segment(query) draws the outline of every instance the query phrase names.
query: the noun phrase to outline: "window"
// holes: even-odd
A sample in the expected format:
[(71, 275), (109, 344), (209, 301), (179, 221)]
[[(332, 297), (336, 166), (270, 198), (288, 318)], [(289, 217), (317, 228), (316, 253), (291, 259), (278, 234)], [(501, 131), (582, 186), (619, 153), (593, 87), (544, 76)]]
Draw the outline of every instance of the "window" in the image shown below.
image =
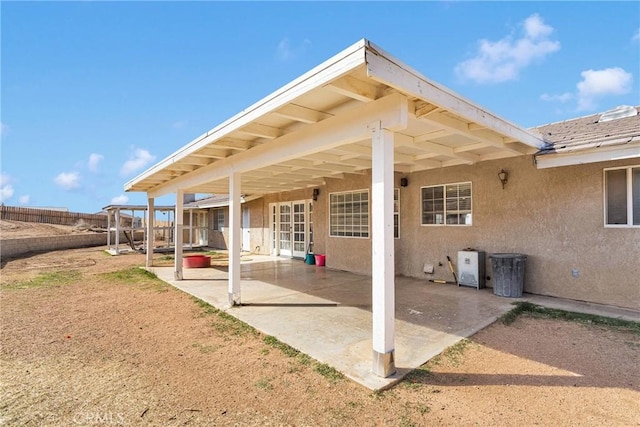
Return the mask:
[(329, 198), (330, 208), (330, 236), (337, 237), (352, 237), (369, 238), (369, 194), (368, 190), (360, 190), (352, 192), (331, 193)]
[(633, 227), (640, 226), (640, 166), (632, 166), (632, 167), (609, 169), (605, 169), (604, 173), (605, 221), (605, 226), (610, 226)]
[(399, 223), (400, 209), (400, 205), (399, 196), (400, 198), (399, 190), (400, 189), (396, 188), (394, 190), (394, 238), (398, 239), (399, 237)]
[(223, 208), (213, 209), (213, 230), (216, 231), (222, 231), (225, 225), (225, 212)]
[(457, 183), (424, 187), (421, 188), (422, 225), (472, 225), (472, 195), (471, 182), (464, 182), (462, 183)]

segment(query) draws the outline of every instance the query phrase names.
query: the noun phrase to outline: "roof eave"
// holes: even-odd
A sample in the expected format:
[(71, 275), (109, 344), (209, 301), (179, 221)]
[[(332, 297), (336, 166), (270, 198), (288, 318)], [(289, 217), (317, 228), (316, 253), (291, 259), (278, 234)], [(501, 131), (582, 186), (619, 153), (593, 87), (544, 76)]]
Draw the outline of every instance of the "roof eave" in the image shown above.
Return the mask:
[(541, 152), (536, 155), (536, 167), (540, 169), (600, 162), (640, 158), (640, 141), (631, 144), (597, 147), (578, 151), (566, 152)]

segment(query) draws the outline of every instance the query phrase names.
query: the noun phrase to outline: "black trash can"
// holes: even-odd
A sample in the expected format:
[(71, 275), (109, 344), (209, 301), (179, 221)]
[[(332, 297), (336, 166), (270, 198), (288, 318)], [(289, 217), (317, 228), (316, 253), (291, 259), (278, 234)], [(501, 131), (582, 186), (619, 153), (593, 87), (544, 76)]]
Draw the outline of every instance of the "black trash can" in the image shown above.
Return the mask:
[(496, 253), (490, 256), (493, 273), (493, 294), (504, 297), (521, 297), (523, 293), (525, 268), (526, 255), (515, 253)]

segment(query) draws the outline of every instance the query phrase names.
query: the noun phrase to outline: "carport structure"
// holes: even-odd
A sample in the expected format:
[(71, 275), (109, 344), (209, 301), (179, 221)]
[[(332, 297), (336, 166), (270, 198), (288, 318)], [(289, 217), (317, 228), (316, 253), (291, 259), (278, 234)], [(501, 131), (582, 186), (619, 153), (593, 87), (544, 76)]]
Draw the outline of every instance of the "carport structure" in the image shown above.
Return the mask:
[[(126, 184), (124, 190), (147, 192), (149, 209), (153, 209), (155, 197), (176, 193), (176, 236), (181, 236), (184, 192), (228, 194), (230, 215), (228, 299), (231, 306), (241, 303), (240, 256), (240, 195), (256, 196), (320, 186), (326, 177), (339, 178), (371, 170), (372, 322), (372, 370), (377, 376), (388, 377), (394, 373), (395, 300), (394, 289), (394, 172), (406, 173), (534, 153), (545, 145), (541, 138), (490, 113), (421, 75), (367, 40), (361, 40), (355, 44), (191, 142)], [(182, 242), (176, 242), (174, 275), (176, 280), (182, 280)], [(152, 250), (147, 250), (147, 267), (152, 265)]]

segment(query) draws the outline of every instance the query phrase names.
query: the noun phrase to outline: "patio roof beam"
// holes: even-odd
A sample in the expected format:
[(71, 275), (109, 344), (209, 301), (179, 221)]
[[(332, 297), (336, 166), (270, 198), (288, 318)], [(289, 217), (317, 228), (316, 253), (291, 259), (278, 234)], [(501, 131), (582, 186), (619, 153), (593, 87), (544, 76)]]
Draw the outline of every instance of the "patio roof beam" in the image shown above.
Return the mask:
[(173, 171), (189, 172), (192, 171), (196, 169), (195, 165), (188, 164), (184, 164), (176, 163), (178, 164), (173, 164), (167, 168), (170, 170)]
[(363, 81), (350, 76), (345, 76), (328, 84), (326, 88), (332, 91), (362, 102), (369, 102), (378, 99), (379, 96), (377, 87)]
[[(355, 158), (362, 157), (369, 159), (371, 158), (371, 148), (363, 145), (355, 144), (352, 144), (343, 146), (337, 148), (338, 150), (346, 152), (351, 154), (347, 154), (339, 156), (340, 162)], [(415, 160), (413, 156), (399, 153), (395, 153), (395, 163), (413, 163)]]
[(214, 143), (215, 147), (225, 148), (227, 149), (239, 151), (244, 151), (252, 147), (253, 143), (249, 141), (233, 138), (226, 137)]
[(326, 171), (334, 172), (336, 171), (340, 172), (353, 173), (362, 173), (356, 170), (355, 166), (335, 163), (336, 164), (316, 163), (309, 160), (297, 159), (296, 160), (292, 160), (285, 163), (284, 164), (292, 167), (292, 171), (304, 170), (307, 171), (313, 171), (319, 173), (326, 173)]
[(481, 160), (479, 156), (469, 153), (456, 153), (452, 147), (449, 147), (426, 140), (421, 137), (412, 138), (405, 135), (400, 138), (396, 134), (396, 146), (414, 147), (415, 148), (424, 151), (424, 153), (416, 155), (413, 162), (420, 160), (431, 158), (437, 156), (443, 156), (460, 159), (469, 164), (475, 163)]
[(199, 150), (190, 155), (190, 157), (200, 157), (218, 159), (222, 159), (227, 157), (231, 154), (230, 150), (226, 149), (205, 148), (200, 150)]
[(257, 122), (253, 122), (239, 129), (238, 132), (250, 135), (261, 138), (271, 139), (275, 139), (283, 135), (283, 133), (281, 129), (270, 126), (265, 125)]
[(505, 145), (503, 139), (492, 131), (485, 130), (473, 132), (468, 129), (470, 124), (453, 117), (447, 115), (441, 112), (421, 118), (436, 125), (441, 126), (451, 132), (471, 139), (480, 142), (488, 144), (492, 146), (512, 152), (514, 154), (523, 154), (524, 149), (520, 149), (516, 146), (512, 145), (509, 146)]
[(443, 167), (443, 162), (435, 160), (425, 159), (417, 160), (415, 164), (411, 166), (409, 172), (416, 172), (424, 170), (440, 168)]
[(465, 152), (470, 151), (476, 150), (488, 147), (491, 145), (485, 142), (477, 142), (477, 143), (465, 145), (460, 147), (453, 148), (454, 153), (458, 153), (457, 154)]
[(213, 161), (211, 156), (204, 157), (194, 156), (190, 156), (185, 158), (178, 163), (175, 164), (195, 165), (198, 166), (203, 166), (209, 164)]
[(331, 114), (294, 104), (288, 104), (274, 112), (275, 115), (296, 121), (309, 124), (316, 123), (332, 116)]
[(421, 118), (437, 112), (441, 109), (435, 105), (428, 103), (423, 103), (425, 104), (418, 107), (417, 107), (414, 114), (415, 114), (416, 118)]
[(371, 163), (370, 159), (358, 159), (354, 158), (341, 160), (341, 156), (332, 154), (324, 153), (318, 153), (311, 156), (304, 157), (314, 162), (314, 164), (318, 165), (330, 163), (331, 164), (338, 164), (352, 166), (356, 168), (356, 170), (367, 169), (371, 168)]

